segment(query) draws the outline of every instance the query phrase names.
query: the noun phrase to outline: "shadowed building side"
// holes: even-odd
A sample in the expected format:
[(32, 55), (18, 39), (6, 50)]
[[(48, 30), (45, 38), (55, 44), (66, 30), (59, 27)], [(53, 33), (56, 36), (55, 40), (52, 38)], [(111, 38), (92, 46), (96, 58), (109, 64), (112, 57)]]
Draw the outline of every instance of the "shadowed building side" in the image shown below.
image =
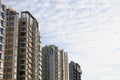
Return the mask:
[(79, 64), (72, 61), (69, 63), (69, 80), (81, 80), (81, 75), (82, 73), (81, 68)]

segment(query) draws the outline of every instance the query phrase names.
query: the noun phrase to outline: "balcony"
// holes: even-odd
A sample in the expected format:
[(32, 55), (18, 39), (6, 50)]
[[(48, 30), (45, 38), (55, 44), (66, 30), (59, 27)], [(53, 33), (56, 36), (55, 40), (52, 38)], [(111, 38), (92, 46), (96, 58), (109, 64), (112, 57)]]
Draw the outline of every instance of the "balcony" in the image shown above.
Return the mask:
[(30, 36), (29, 38), (29, 42), (32, 42), (32, 38)]
[(21, 76), (25, 76), (25, 71), (20, 71), (19, 75)]
[(21, 32), (21, 36), (23, 37), (26, 36), (26, 32)]
[(33, 31), (31, 26), (30, 28), (29, 26), (29, 30), (32, 32)]
[(29, 36), (32, 37), (32, 33), (30, 32), (29, 31)]
[(25, 48), (26, 48), (26, 43), (22, 43), (21, 42), (20, 47)]
[(25, 70), (26, 69), (25, 66), (20, 66), (20, 70)]
[(26, 58), (25, 54), (20, 54), (20, 59), (21, 59), (25, 60)]
[(28, 64), (28, 68), (32, 69), (30, 68), (32, 68), (31, 64)]
[(30, 52), (32, 52), (32, 49), (30, 48), (27, 50)]
[(29, 63), (32, 63), (32, 60), (29, 58), (27, 58)]
[(33, 72), (29, 69), (28, 68), (28, 73), (31, 74)]
[(29, 43), (29, 47), (32, 47), (32, 43)]
[(21, 42), (24, 43), (26, 42), (26, 38), (21, 38)]
[(25, 60), (20, 60), (20, 64), (25, 64)]
[(28, 80), (31, 80), (31, 76), (29, 74), (28, 76)]
[(20, 19), (21, 23), (20, 21), (20, 26), (25, 26), (26, 24), (27, 19), (26, 18), (22, 18)]
[(32, 56), (30, 52), (28, 55), (29, 58), (32, 58)]
[(25, 77), (20, 77), (19, 80), (25, 80)]
[(26, 27), (22, 27), (20, 28), (21, 32), (26, 32), (27, 31)]
[(26, 53), (26, 49), (20, 49), (20, 54), (25, 54)]

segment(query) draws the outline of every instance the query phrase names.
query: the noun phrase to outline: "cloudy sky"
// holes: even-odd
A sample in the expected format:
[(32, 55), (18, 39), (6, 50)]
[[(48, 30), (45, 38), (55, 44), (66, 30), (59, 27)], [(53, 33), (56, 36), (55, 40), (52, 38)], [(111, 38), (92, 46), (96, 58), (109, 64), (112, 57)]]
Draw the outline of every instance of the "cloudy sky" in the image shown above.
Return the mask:
[(72, 60), (80, 64), (82, 68), (83, 73), (82, 78), (82, 80), (120, 80), (120, 28), (120, 0), (4, 0), (8, 6), (11, 6), (16, 10), (20, 12), (21, 11), (27, 10), (31, 12), (32, 13), (34, 17), (36, 17), (40, 24), (40, 30), (42, 38), (42, 46), (52, 44), (54, 44), (60, 47), (60, 49), (64, 49), (65, 51), (69, 53), (69, 61)]

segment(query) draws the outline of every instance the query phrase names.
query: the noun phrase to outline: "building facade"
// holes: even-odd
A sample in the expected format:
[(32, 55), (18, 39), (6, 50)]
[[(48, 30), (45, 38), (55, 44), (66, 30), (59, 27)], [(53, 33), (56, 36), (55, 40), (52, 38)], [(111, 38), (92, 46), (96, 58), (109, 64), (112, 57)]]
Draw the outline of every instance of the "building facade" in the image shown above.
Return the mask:
[(21, 16), (19, 20), (19, 45), (18, 50), (19, 48), (18, 57), (18, 61), (19, 59), (18, 64), (19, 68), (18, 69), (18, 80), (41, 80), (41, 55), (42, 57), (41, 53), (40, 38), (40, 36), (38, 24), (37, 20), (27, 11), (23, 11), (25, 12), (21, 12)]
[(81, 80), (81, 75), (82, 73), (81, 68), (79, 64), (72, 61), (69, 63), (69, 80)]
[(19, 29), (19, 13), (14, 10), (11, 8), (10, 8), (6, 10), (6, 18), (7, 16), (6, 20), (7, 24), (6, 25), (6, 33), (5, 48), (5, 54), (4, 69), (4, 80), (17, 80), (17, 66), (18, 68), (17, 63), (18, 59), (17, 61), (18, 55), (18, 37), (19, 33), (18, 35)]
[(0, 0), (0, 80), (3, 80), (3, 74), (4, 76), (3, 70), (4, 72), (4, 62), (5, 48), (5, 34), (6, 30), (5, 32), (6, 24), (6, 7), (5, 3), (4, 3)]
[(69, 80), (69, 71), (68, 60), (68, 56), (67, 52), (64, 52), (64, 50), (60, 50), (61, 63), (61, 74), (62, 72), (61, 77), (62, 79), (60, 80)]
[(43, 68), (42, 72), (44, 72), (42, 74), (43, 80), (68, 80), (68, 70), (69, 72), (68, 67), (68, 58), (67, 53), (66, 53), (62, 50), (60, 50), (57, 46), (53, 45), (48, 45), (50, 46), (45, 46), (42, 50), (42, 62), (43, 60), (42, 65), (42, 70)]
[(37, 21), (28, 11), (24, 11), (20, 13), (21, 15), (17, 12), (11, 8), (10, 8), (6, 10), (7, 23), (6, 28), (6, 39), (5, 54), (4, 71), (4, 80), (42, 80), (42, 67), (41, 69), (42, 63), (42, 58), (41, 47), (40, 34), (38, 25), (39, 25)]

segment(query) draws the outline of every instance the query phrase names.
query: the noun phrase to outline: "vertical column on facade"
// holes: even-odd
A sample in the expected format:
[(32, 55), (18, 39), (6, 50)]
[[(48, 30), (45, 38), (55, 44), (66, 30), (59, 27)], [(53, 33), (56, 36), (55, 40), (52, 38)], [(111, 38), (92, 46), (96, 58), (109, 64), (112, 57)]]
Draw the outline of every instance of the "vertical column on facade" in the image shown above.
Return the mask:
[(0, 80), (3, 80), (3, 75), (4, 75), (3, 71), (4, 67), (4, 62), (5, 48), (5, 35), (6, 21), (6, 13), (5, 9), (6, 11), (6, 7), (5, 3), (1, 2), (1, 0), (0, 1), (0, 23), (1, 21), (0, 26)]
[(33, 56), (32, 60), (33, 64), (32, 62), (33, 69), (32, 67), (33, 71), (32, 69), (33, 73), (32, 71), (33, 75), (33, 79), (36, 80), (41, 80), (41, 75), (42, 77), (41, 72), (41, 56), (42, 58), (40, 47), (41, 49), (40, 42), (41, 44), (40, 39), (40, 35), (39, 30), (38, 23), (35, 18), (34, 20), (33, 18), (33, 28), (32, 26), (33, 30), (33, 34), (32, 32), (33, 36), (33, 43), (32, 41), (33, 50), (32, 48), (33, 52), (32, 56)]

